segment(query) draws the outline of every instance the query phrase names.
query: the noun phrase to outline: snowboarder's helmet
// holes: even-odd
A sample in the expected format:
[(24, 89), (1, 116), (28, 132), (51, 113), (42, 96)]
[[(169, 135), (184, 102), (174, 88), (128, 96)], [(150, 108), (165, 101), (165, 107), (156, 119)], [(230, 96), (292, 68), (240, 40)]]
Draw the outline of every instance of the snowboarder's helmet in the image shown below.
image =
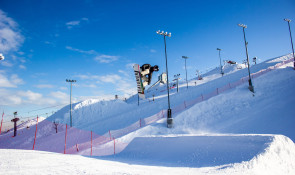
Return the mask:
[(154, 66), (154, 71), (159, 71), (159, 69), (157, 65)]

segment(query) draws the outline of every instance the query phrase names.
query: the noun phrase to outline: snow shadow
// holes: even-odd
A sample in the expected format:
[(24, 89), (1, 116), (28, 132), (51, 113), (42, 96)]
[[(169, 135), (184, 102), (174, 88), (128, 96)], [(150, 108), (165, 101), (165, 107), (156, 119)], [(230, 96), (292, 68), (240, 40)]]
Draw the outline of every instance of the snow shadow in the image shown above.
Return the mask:
[(166, 137), (140, 137), (136, 138), (120, 153), (114, 156), (98, 157), (101, 159), (117, 161), (130, 164), (134, 164), (156, 166), (181, 167), (209, 167), (235, 163), (240, 163), (243, 161), (248, 161), (264, 151), (273, 140), (273, 136), (249, 135), (240, 135), (234, 136), (230, 135), (228, 136), (188, 136)]

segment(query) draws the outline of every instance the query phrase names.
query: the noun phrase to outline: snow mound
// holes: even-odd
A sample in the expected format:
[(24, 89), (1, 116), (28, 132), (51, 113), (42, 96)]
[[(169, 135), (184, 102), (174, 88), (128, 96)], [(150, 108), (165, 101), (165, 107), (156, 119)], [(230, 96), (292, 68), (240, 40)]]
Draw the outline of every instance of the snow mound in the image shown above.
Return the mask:
[(126, 149), (116, 156), (115, 160), (120, 161), (128, 160), (128, 164), (130, 160), (134, 163), (162, 166), (181, 167), (201, 167), (218, 166), (233, 163), (240, 163), (243, 161), (249, 161), (255, 156), (263, 152), (273, 140), (273, 136), (253, 135), (202, 135), (204, 136), (196, 135), (174, 135), (172, 136), (137, 137), (128, 145)]
[(108, 160), (114, 160), (130, 164), (135, 164), (159, 166), (174, 167), (192, 167), (196, 168), (205, 167), (217, 167), (219, 172), (219, 173), (234, 174), (243, 172), (242, 174), (295, 174), (295, 144), (287, 137), (280, 135), (173, 135), (171, 136), (164, 136), (142, 137), (135, 138), (122, 152), (114, 157), (104, 157)]
[(275, 174), (273, 175), (282, 174), (295, 174), (295, 146), (294, 142), (287, 137), (280, 135), (275, 135), (272, 141), (268, 147), (266, 148), (264, 152), (256, 156), (251, 160), (247, 162), (243, 162), (240, 164), (235, 164), (231, 167), (226, 170), (226, 171), (231, 172), (236, 172), (238, 169), (242, 172), (248, 172), (244, 174), (269, 174), (267, 175)]

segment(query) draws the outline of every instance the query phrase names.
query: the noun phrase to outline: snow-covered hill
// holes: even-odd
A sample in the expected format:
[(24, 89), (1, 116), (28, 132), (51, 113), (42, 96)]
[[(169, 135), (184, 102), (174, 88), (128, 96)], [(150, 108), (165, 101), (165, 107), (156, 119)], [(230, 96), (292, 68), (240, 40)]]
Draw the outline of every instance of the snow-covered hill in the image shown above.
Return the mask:
[[(91, 130), (99, 134), (103, 134), (111, 130), (123, 128), (137, 121), (141, 118), (145, 118), (157, 113), (163, 109), (167, 109), (167, 96), (166, 85), (158, 84), (146, 93), (147, 100), (140, 100), (138, 107), (138, 99), (137, 94), (126, 101), (119, 100), (103, 101), (92, 99), (94, 100), (87, 100), (79, 103), (73, 104), (73, 110), (72, 114), (73, 118), (73, 126), (80, 129)], [(237, 64), (233, 65), (226, 65), (224, 68), (225, 75), (222, 77), (220, 73), (220, 68), (214, 69), (204, 75), (203, 80), (197, 80), (193, 79), (189, 81), (189, 89), (186, 88), (186, 83), (182, 82), (179, 86), (179, 92), (178, 94), (176, 88), (171, 89), (171, 100), (170, 100), (172, 108), (187, 100), (191, 100), (196, 98), (203, 94), (207, 94), (229, 83), (235, 82), (248, 75), (248, 70), (246, 69), (244, 64)], [(262, 69), (265, 69), (287, 59), (291, 58), (291, 54), (273, 59), (271, 59), (251, 67), (251, 73), (257, 72)], [(66, 106), (47, 119), (53, 121), (57, 120), (65, 124), (69, 124), (70, 122), (69, 112), (70, 106)], [(254, 87), (256, 82), (255, 80), (254, 80)], [(174, 82), (169, 85), (172, 86)], [(153, 102), (153, 95), (155, 100)]]
[[(97, 157), (93, 159), (75, 156), (67, 156), (44, 152), (18, 151), (9, 151), (4, 148), (31, 149), (35, 131), (33, 127), (20, 129), (18, 137), (10, 138), (12, 133), (0, 134), (0, 151), (4, 158), (0, 160), (0, 169), (12, 174), (18, 172), (25, 174), (33, 173), (28, 168), (34, 166), (28, 161), (40, 161), (35, 167), (45, 174), (57, 174), (61, 172), (81, 174), (95, 174), (99, 173), (108, 174), (232, 174), (295, 174), (295, 152), (294, 107), (295, 101), (293, 97), (295, 85), (295, 72), (292, 67), (293, 63), (290, 63), (254, 79), (255, 97), (247, 88), (247, 82), (241, 85), (195, 105), (173, 116), (174, 120), (174, 128), (170, 129), (166, 128), (165, 118), (153, 124), (149, 125), (116, 139), (114, 143), (125, 145), (115, 149), (116, 156)], [(89, 143), (90, 134), (86, 130), (102, 135), (111, 130), (124, 128), (143, 118), (147, 117), (167, 108), (166, 86), (156, 85), (147, 94), (148, 99), (140, 102), (138, 107), (136, 95), (126, 101), (116, 100), (110, 101), (88, 100), (73, 105), (73, 123), (76, 129), (69, 129), (70, 138), (68, 142), (73, 143), (79, 139)], [(172, 109), (186, 100), (191, 100), (225, 85), (239, 80), (247, 75), (247, 69), (238, 69), (236, 65), (229, 65), (224, 68), (226, 74), (222, 77), (219, 73), (219, 69), (213, 70), (205, 75), (203, 80), (190, 80), (188, 90), (185, 83), (181, 83), (179, 94), (175, 89), (171, 89), (171, 103)], [(50, 121), (58, 121), (62, 123), (69, 123), (69, 107), (66, 106), (48, 119), (39, 123), (37, 137), (38, 147), (48, 151), (63, 152), (65, 137), (65, 127), (62, 125), (57, 135)], [(290, 59), (291, 54), (269, 60), (251, 67), (252, 73), (265, 69), (282, 61)], [(102, 146), (93, 145), (93, 150), (103, 148), (114, 151), (113, 141)], [(90, 147), (80, 147), (78, 154), (90, 155)], [(12, 163), (11, 155), (20, 157), (19, 164), (24, 164), (23, 168)], [(57, 159), (48, 167), (44, 168), (46, 160)], [(76, 167), (72, 169), (59, 166), (66, 163)], [(93, 165), (100, 164), (106, 167), (98, 167)], [(154, 94), (156, 101), (151, 101)], [(46, 158), (36, 158), (41, 155)], [(87, 162), (79, 165), (80, 161)], [(107, 168), (112, 166), (118, 169)], [(74, 162), (65, 161), (70, 159)]]

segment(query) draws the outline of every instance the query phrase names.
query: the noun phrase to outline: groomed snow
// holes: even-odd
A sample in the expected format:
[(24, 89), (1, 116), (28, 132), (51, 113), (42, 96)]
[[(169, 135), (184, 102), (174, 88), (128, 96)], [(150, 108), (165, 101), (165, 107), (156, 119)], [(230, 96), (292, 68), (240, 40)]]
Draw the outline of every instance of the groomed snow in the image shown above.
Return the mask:
[[(33, 175), (46, 174), (114, 174), (122, 175), (129, 174), (159, 174), (163, 175), (180, 174), (192, 174), (197, 175), (202, 174), (213, 175), (217, 174), (240, 175), (260, 175), (295, 174), (295, 165), (294, 161), (295, 153), (295, 147), (293, 142), (285, 136), (278, 135), (274, 136), (256, 135), (241, 135), (239, 136), (205, 136), (165, 137), (159, 137), (143, 139), (143, 138), (136, 139), (134, 143), (129, 146), (132, 148), (126, 148), (126, 154), (123, 153), (111, 158), (118, 161), (103, 160), (75, 155), (63, 155), (56, 153), (37, 151), (0, 149), (1, 160), (0, 163), (0, 170), (8, 175), (13, 174)], [(186, 166), (185, 162), (173, 163), (167, 166), (173, 158), (183, 159), (191, 164), (197, 161), (205, 166), (197, 168)], [(150, 141), (150, 146), (156, 149), (144, 151), (137, 147), (147, 148)], [(187, 144), (194, 139), (200, 140), (194, 148), (192, 144)], [(262, 153), (256, 156), (249, 161), (246, 161), (258, 152)], [(234, 159), (239, 159), (240, 163), (230, 163)], [(185, 157), (180, 153), (188, 153), (194, 150), (193, 154), (185, 154)], [(169, 154), (167, 154), (167, 146), (171, 147), (172, 151), (168, 148)], [(176, 142), (166, 141), (174, 138)], [(230, 164), (219, 165), (226, 162)], [(158, 142), (153, 142), (156, 138)], [(155, 148), (156, 146), (160, 146), (160, 148)], [(231, 149), (227, 149), (229, 145)]]
[[(0, 135), (0, 172), (7, 174), (138, 174), (295, 174), (295, 152), (294, 107), (295, 101), (293, 97), (295, 85), (295, 73), (292, 67), (292, 62), (280, 68), (254, 79), (255, 97), (247, 88), (247, 83), (219, 95), (197, 104), (174, 116), (174, 128), (170, 129), (166, 128), (165, 118), (151, 125), (147, 126), (116, 139), (116, 143), (123, 143), (128, 146), (121, 153), (117, 152), (115, 156), (93, 157), (84, 157), (77, 155), (66, 155), (47, 152), (23, 150), (13, 150), (13, 148), (32, 149), (32, 143), (35, 131), (33, 121), (22, 126), (17, 137), (11, 139), (12, 132)], [(109, 101), (89, 100), (74, 105), (74, 126), (81, 129), (92, 130), (99, 134), (104, 134), (109, 130), (123, 128), (137, 121), (141, 118), (147, 117), (167, 108), (167, 98), (160, 88), (166, 89), (158, 85), (147, 96), (157, 95), (156, 101), (152, 102), (147, 100), (139, 102), (141, 106), (137, 106), (137, 100), (134, 96), (125, 102), (118, 100)], [(247, 75), (247, 70), (228, 66), (225, 76), (221, 77), (218, 71), (210, 71), (203, 81), (197, 81), (197, 87), (195, 84), (196, 80), (191, 80), (187, 91), (185, 85), (181, 85), (180, 93), (176, 93), (175, 88), (171, 92), (172, 107), (176, 106), (184, 101), (198, 97), (230, 82), (238, 80), (242, 77)], [(65, 128), (60, 128), (58, 135), (48, 120), (44, 120), (38, 124), (37, 143), (45, 150), (61, 152), (64, 140)], [(290, 58), (290, 54), (255, 65), (251, 67), (252, 72), (256, 72)], [(65, 107), (49, 118), (49, 120), (68, 123), (68, 107)], [(76, 139), (85, 139), (90, 136), (83, 137), (83, 132), (69, 132), (74, 136), (79, 133), (79, 137), (73, 138), (72, 143)], [(112, 141), (106, 145), (112, 147)], [(88, 148), (78, 153), (87, 152)]]

